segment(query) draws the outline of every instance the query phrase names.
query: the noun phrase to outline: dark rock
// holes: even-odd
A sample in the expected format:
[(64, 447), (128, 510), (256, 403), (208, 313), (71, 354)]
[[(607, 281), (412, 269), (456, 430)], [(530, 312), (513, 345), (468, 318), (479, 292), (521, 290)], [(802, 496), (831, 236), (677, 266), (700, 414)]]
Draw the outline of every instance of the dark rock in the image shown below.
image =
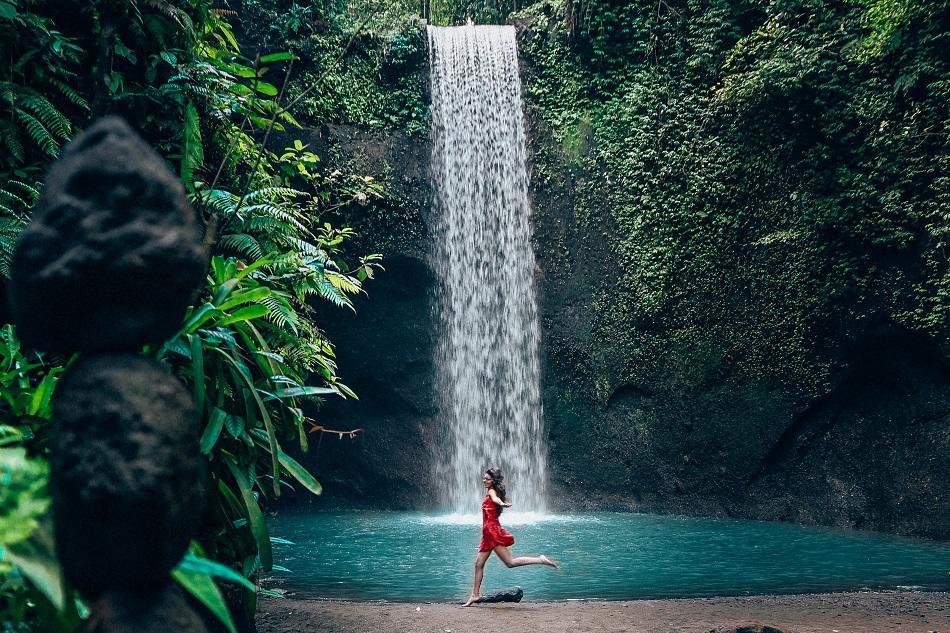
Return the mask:
[(191, 398), (181, 383), (153, 360), (133, 355), (107, 355), (84, 358), (68, 370), (56, 390), (53, 403), (53, 425), (50, 436), (51, 460), (50, 482), (57, 549), (67, 579), (86, 596), (94, 598), (111, 589), (143, 591), (166, 582), (170, 571), (183, 555), (201, 517), (204, 461), (198, 450), (196, 416)]
[(423, 262), (409, 257), (392, 257), (386, 261), (386, 269), (371, 282), (372, 296), (355, 298), (356, 314), (334, 321), (328, 320), (324, 328), (331, 340), (345, 340), (348, 344), (338, 346), (337, 359), (340, 374), (359, 396), (359, 401), (329, 399), (318, 414), (324, 419), (333, 420), (334, 429), (363, 427), (364, 431), (352, 440), (329, 435), (300, 459), (324, 484), (324, 495), (313, 501), (327, 507), (352, 507), (358, 504), (369, 506), (384, 504), (391, 508), (412, 509), (423, 496), (435, 501), (435, 495), (419, 491), (428, 479), (438, 424), (437, 410), (434, 403), (434, 329), (429, 301), (434, 275)]
[(351, 243), (352, 252), (382, 253), (386, 267), (365, 284), (369, 296), (354, 296), (355, 313), (341, 309), (334, 313), (320, 300), (321, 325), (331, 341), (342, 341), (336, 349), (339, 376), (359, 395), (360, 400), (329, 399), (318, 411), (307, 412), (337, 429), (363, 428), (354, 439), (326, 435), (312, 439), (311, 451), (299, 457), (324, 485), (323, 496), (301, 495), (297, 500), (327, 508), (380, 507), (404, 509), (418, 508), (420, 498), (437, 503), (429, 478), (436, 447), (439, 422), (435, 394), (434, 351), (436, 326), (431, 301), (436, 278), (426, 261), (429, 190), (427, 171), (429, 148), (426, 140), (399, 132), (372, 131), (352, 126), (331, 125), (313, 129), (290, 130), (278, 136), (272, 147), (289, 146), (296, 138), (325, 159), (324, 169), (369, 175), (386, 188), (386, 200), (345, 211), (341, 223), (355, 228), (357, 236)]
[(158, 155), (119, 118), (102, 119), (66, 146), (61, 156), (50, 169), (32, 219), (18, 241), (11, 264), (10, 304), (19, 335), (25, 346), (53, 352), (133, 351), (146, 343), (164, 340), (178, 329), (183, 311), (202, 286), (208, 260), (196, 218), (181, 184)]
[(87, 633), (199, 633), (208, 633), (199, 615), (190, 608), (178, 587), (166, 581), (165, 585), (157, 590), (143, 593), (128, 591), (109, 591), (94, 604), (95, 614), (86, 630)]
[(481, 597), (474, 601), (474, 603), (491, 603), (512, 602), (516, 603), (522, 600), (524, 593), (520, 586), (516, 586), (509, 588), (503, 589)]
[(730, 625), (714, 628), (707, 633), (794, 633), (790, 630), (777, 628), (772, 626), (755, 623), (745, 623), (747, 624)]
[(7, 299), (7, 292), (6, 290), (10, 283), (10, 280), (0, 273), (0, 324), (10, 323), (12, 321), (12, 317)]
[[(943, 511), (950, 496), (950, 381), (946, 338), (904, 331), (892, 324), (848, 317), (846, 331), (829, 330), (833, 344), (814, 343), (801, 358), (823, 380), (802, 385), (783, 376), (737, 369), (741, 362), (712, 328), (698, 327), (685, 334), (671, 314), (641, 315), (634, 300), (617, 292), (613, 282), (628, 263), (616, 260), (609, 244), (621, 235), (611, 218), (612, 201), (595, 197), (600, 177), (575, 164), (545, 165), (532, 181), (533, 241), (538, 264), (537, 283), (542, 336), (542, 384), (552, 506), (574, 510), (606, 509), (780, 520), (878, 530), (943, 539), (950, 537), (950, 514)], [(326, 319), (325, 330), (338, 347), (339, 374), (361, 397), (360, 402), (329, 401), (321, 415), (341, 428), (363, 427), (366, 431), (354, 440), (329, 438), (303, 458), (329, 485), (317, 504), (415, 509), (437, 505), (429, 464), (443, 459), (437, 443), (440, 423), (433, 362), (437, 332), (430, 302), (436, 279), (425, 263), (429, 193), (425, 180), (428, 143), (400, 133), (333, 126), (304, 132), (300, 139), (331, 158), (326, 166), (371, 175), (397, 193), (396, 200), (359, 209), (345, 221), (360, 234), (358, 250), (383, 253), (387, 271), (367, 284), (368, 298), (357, 300), (357, 315)], [(531, 102), (526, 103), (529, 151), (556, 155), (562, 145)], [(755, 322), (780, 312), (748, 300), (740, 286), (741, 296), (723, 298), (726, 306), (745, 306)], [(711, 326), (735, 318), (728, 310), (714, 315)]]

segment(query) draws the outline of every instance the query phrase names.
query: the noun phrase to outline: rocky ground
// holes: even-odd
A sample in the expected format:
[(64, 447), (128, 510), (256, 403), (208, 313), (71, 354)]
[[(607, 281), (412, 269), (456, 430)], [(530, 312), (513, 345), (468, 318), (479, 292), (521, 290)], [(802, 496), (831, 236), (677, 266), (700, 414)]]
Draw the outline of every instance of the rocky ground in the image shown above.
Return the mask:
[(403, 633), (511, 633), (525, 631), (542, 631), (546, 633), (780, 633), (950, 633), (950, 593), (929, 593), (908, 591), (708, 598), (704, 599), (648, 600), (607, 602), (523, 602), (519, 604), (485, 605), (467, 608), (445, 603), (377, 603), (298, 599), (266, 600), (261, 603), (257, 621), (259, 633), (360, 632), (389, 631)]

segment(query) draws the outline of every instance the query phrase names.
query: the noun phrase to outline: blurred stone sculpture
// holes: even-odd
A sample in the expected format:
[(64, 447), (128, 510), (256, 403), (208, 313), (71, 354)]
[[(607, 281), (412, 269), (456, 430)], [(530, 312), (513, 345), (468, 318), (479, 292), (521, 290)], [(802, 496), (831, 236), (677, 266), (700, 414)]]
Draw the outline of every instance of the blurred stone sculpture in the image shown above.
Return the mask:
[(10, 306), (23, 344), (39, 349), (67, 354), (73, 352), (134, 351), (145, 343), (162, 341), (177, 331), (184, 308), (193, 301), (206, 272), (207, 258), (193, 210), (178, 178), (168, 170), (163, 160), (119, 118), (105, 118), (68, 144), (48, 173), (30, 223), (21, 236), (11, 262)]
[(208, 259), (195, 216), (179, 180), (169, 171), (160, 157), (119, 118), (101, 120), (71, 142), (50, 169), (31, 224), (25, 229), (14, 251), (9, 292), (12, 313), (23, 343), (35, 349), (69, 355), (80, 351), (84, 355), (66, 371), (54, 395), (50, 439), (50, 480), (57, 551), (66, 578), (92, 605), (87, 632), (124, 633), (174, 630), (179, 633), (207, 633), (199, 616), (191, 610), (169, 573), (185, 553), (202, 515), (204, 461), (199, 452), (197, 418), (191, 395), (172, 374), (156, 362), (138, 354), (144, 344), (160, 341), (173, 334), (202, 286)]
[(111, 588), (148, 592), (168, 582), (171, 569), (179, 562), (199, 524), (201, 504), (201, 461), (196, 458), (198, 442), (195, 413), (191, 396), (177, 379), (153, 360), (133, 355), (87, 356), (72, 366), (58, 386), (53, 403), (55, 426), (50, 430), (51, 488), (57, 549), (68, 581), (85, 595), (95, 598)]

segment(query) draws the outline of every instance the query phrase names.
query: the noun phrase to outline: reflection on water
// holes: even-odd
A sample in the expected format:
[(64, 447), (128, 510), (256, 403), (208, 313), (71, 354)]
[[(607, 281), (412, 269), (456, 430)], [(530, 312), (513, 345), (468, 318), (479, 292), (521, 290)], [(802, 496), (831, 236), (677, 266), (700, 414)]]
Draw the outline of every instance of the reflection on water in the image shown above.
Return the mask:
[[(506, 569), (494, 556), (490, 558), (483, 587), (487, 591), (517, 584), (523, 587), (528, 600), (620, 599), (833, 591), (914, 586), (926, 589), (950, 590), (950, 544), (893, 537), (873, 533), (817, 528), (777, 523), (614, 513), (544, 516), (531, 513), (503, 513), (502, 521), (516, 536), (515, 555), (544, 553), (559, 559), (564, 569), (561, 574), (539, 566)], [(275, 562), (291, 572), (273, 572), (268, 584), (309, 596), (396, 601), (461, 599), (470, 588), (473, 561), (480, 536), (480, 516), (475, 514), (432, 516), (416, 513), (284, 514), (272, 522), (272, 534), (294, 543), (274, 545)]]

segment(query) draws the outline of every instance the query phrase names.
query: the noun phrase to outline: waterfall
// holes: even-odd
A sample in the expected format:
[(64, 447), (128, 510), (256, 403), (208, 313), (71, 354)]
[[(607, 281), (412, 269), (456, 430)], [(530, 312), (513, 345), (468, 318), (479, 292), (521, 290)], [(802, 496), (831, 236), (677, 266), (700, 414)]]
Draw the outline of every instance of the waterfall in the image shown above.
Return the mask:
[(485, 468), (495, 465), (504, 471), (513, 511), (544, 512), (546, 466), (539, 382), (539, 328), (533, 279), (536, 262), (532, 251), (525, 138), (515, 33), (513, 26), (470, 26), (446, 28), (428, 26), (432, 114), (431, 173), (434, 191), (432, 264), (439, 278), (439, 295), (436, 302), (440, 329), (436, 360), (445, 436), (435, 472), (444, 503), (457, 513), (475, 513), (484, 491), (480, 480)]

